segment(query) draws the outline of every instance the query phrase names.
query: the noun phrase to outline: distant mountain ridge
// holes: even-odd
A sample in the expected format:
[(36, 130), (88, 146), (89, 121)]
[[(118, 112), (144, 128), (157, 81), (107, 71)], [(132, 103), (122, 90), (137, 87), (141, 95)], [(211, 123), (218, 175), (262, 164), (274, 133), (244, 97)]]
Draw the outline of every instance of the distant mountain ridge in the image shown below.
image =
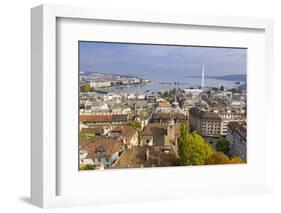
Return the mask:
[[(232, 75), (216, 76), (205, 76), (205, 78), (214, 79), (224, 80), (233, 81), (246, 81), (246, 74), (230, 74)], [(201, 78), (201, 76), (182, 76), (184, 77), (199, 78)]]

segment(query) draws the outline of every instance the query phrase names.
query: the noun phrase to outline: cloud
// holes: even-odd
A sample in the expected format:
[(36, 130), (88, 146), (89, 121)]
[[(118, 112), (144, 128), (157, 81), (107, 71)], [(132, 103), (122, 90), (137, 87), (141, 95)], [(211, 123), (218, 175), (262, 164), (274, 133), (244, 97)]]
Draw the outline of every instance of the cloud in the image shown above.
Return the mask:
[(177, 75), (196, 75), (200, 73), (202, 64), (205, 64), (207, 75), (214, 75), (237, 74), (246, 73), (246, 63), (247, 49), (227, 48), (195, 47), (193, 46), (178, 46), (156, 45), (147, 45), (110, 43), (82, 42), (80, 45), (80, 71), (89, 71), (124, 74), (138, 73), (140, 75), (146, 75), (153, 78), (159, 77), (159, 75), (170, 75), (170, 73)]

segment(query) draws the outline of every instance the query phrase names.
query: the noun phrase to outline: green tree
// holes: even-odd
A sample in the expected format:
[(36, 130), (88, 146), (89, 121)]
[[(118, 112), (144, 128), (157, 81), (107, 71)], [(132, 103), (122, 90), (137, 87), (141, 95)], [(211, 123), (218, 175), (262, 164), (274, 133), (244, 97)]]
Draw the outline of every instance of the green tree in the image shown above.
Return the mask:
[(222, 152), (217, 152), (211, 156), (207, 159), (206, 158), (205, 164), (208, 165), (226, 164), (230, 164), (231, 163), (229, 158)]
[(96, 166), (94, 165), (81, 165), (80, 168), (80, 170), (95, 170), (96, 168)]
[(209, 158), (214, 153), (212, 148), (210, 144), (209, 144), (195, 131), (190, 134), (189, 133), (189, 128), (188, 124), (184, 124), (181, 129), (181, 134), (178, 141), (178, 149), (179, 159), (180, 165), (202, 165), (206, 162), (204, 161)]
[(162, 97), (164, 98), (169, 97), (171, 97), (171, 95), (169, 91), (166, 91), (164, 92)]
[(141, 127), (142, 127), (140, 122), (136, 120), (132, 121), (131, 120), (128, 124), (137, 130), (138, 140), (139, 143), (141, 140)]
[(180, 136), (178, 140), (178, 149), (179, 159), (180, 165), (184, 165), (188, 158), (188, 145), (187, 141), (189, 133), (189, 127), (188, 123), (184, 123), (181, 128), (180, 135)]
[(136, 129), (141, 129), (141, 123), (139, 121), (135, 120), (133, 121), (129, 121), (129, 123), (128, 124)]
[(95, 136), (91, 136), (83, 133), (80, 133), (79, 137), (80, 135), (80, 141), (94, 141), (95, 140)]
[(222, 137), (217, 141), (216, 145), (216, 149), (218, 152), (222, 152), (226, 154), (229, 152), (229, 147), (230, 149), (229, 145), (230, 146), (228, 141), (223, 137)]
[(80, 88), (81, 92), (92, 92), (93, 91), (92, 87), (88, 84), (84, 84), (86, 85), (82, 85)]

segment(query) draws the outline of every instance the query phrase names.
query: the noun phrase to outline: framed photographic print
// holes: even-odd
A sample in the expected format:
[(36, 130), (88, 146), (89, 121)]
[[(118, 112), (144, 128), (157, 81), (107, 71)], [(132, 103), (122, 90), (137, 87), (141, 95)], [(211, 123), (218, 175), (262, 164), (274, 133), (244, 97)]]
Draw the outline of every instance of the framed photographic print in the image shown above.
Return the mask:
[(190, 46), (157, 44), (142, 44), (84, 41), (79, 41), (79, 47), (80, 99), (79, 104), (80, 126), (79, 130), (80, 170), (86, 170), (128, 168), (140, 168), (221, 164), (246, 163), (247, 143), (247, 129), (246, 125), (247, 117), (246, 67), (247, 49), (243, 48)]
[(90, 8), (44, 5), (32, 9), (32, 153), (31, 193), (32, 203), (42, 207), (84, 205), (104, 203), (133, 202), (219, 195), (248, 194), (270, 192), (270, 170), (269, 149), (270, 141), (269, 126), (260, 125), (270, 121), (273, 110), (265, 115), (264, 111), (272, 108), (274, 100), (268, 93), (272, 90), (273, 69), (272, 56), (273, 39), (272, 34), (273, 27), (272, 20), (264, 19), (206, 16), (194, 16), (183, 14), (165, 14), (135, 11), (102, 10)]

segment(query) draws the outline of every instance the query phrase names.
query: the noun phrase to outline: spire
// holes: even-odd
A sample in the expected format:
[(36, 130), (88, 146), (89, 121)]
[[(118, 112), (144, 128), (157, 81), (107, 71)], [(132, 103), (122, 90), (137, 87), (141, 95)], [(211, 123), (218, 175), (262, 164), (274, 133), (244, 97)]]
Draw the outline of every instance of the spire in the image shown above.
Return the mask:
[(202, 74), (201, 85), (201, 89), (205, 88), (204, 87), (204, 75), (205, 75), (204, 71), (205, 73), (204, 69), (204, 65), (203, 63), (202, 70)]

